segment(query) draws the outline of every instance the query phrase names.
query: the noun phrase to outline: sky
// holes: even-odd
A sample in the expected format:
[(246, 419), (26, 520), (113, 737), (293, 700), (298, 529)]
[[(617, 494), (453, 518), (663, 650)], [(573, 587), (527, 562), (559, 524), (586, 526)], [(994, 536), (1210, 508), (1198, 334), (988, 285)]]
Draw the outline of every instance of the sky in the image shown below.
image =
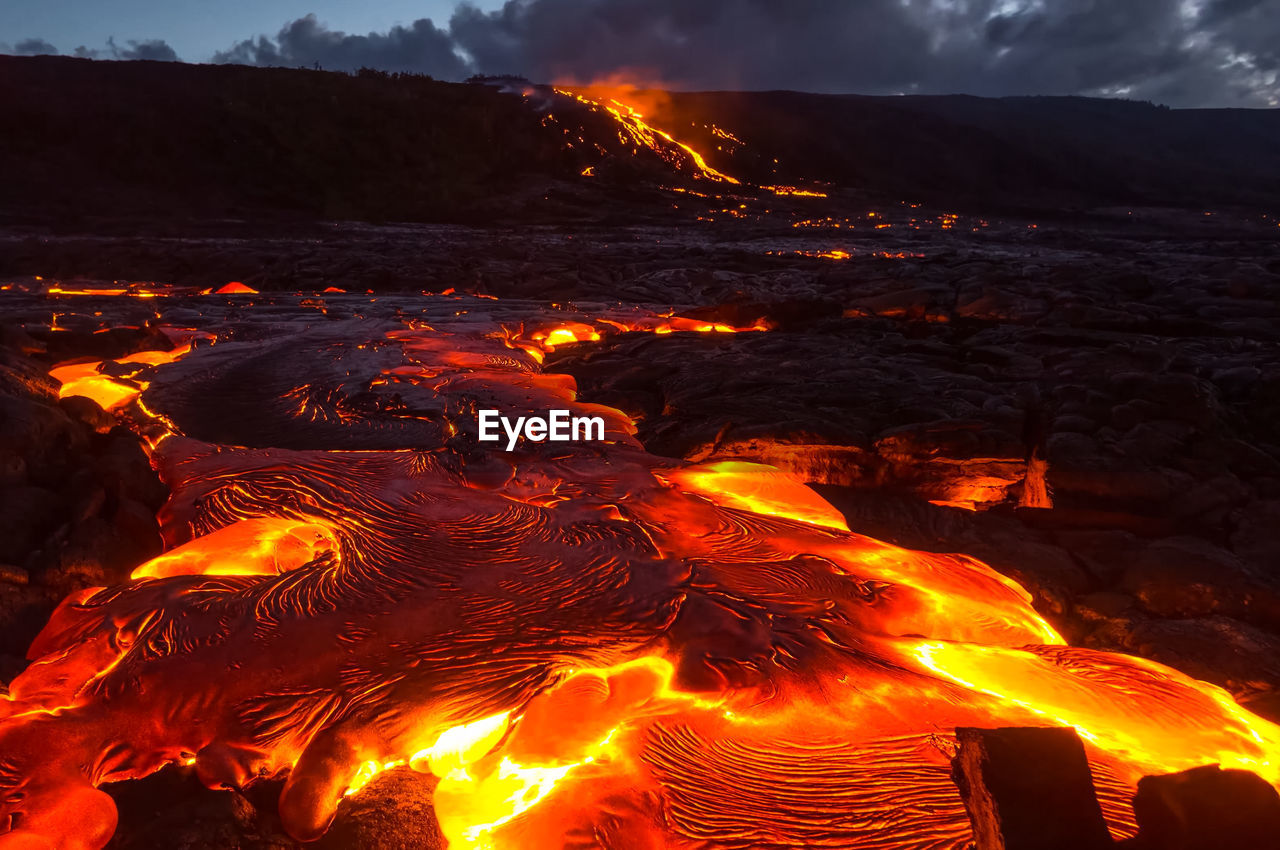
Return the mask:
[(475, 73), (523, 75), (537, 82), (623, 81), (681, 89), (787, 89), (874, 94), (963, 93), (991, 96), (1080, 94), (1148, 100), (1176, 107), (1280, 107), (1280, 0), (507, 0), (382, 0), (376, 3), (329, 0), (5, 0), (0, 5), (0, 52), (77, 54), (102, 59), (147, 59), (355, 69), (368, 67), (425, 73), (443, 79), (463, 79)]
[[(447, 22), (457, 0), (382, 0), (378, 2), (353, 2), (345, 0), (3, 0), (0, 4), (0, 41), (11, 46), (27, 38), (44, 39), (65, 54), (80, 46), (104, 50), (108, 37), (123, 45), (130, 41), (164, 40), (183, 60), (201, 62), (239, 41), (261, 33), (276, 34), (285, 23), (312, 13), (335, 29), (363, 33), (426, 18)], [(496, 8), (501, 4), (496, 0), (480, 4), (482, 8)]]

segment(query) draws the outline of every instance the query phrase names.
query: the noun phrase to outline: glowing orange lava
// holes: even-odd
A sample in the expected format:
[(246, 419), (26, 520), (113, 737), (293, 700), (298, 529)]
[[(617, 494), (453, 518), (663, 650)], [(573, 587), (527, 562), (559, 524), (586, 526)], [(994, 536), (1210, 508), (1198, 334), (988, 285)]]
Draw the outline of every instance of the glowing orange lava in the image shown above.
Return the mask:
[(50, 296), (126, 296), (145, 299), (167, 296), (173, 294), (173, 290), (167, 287), (158, 287), (144, 286), (137, 283), (122, 287), (99, 287), (67, 288), (58, 283), (45, 288), (45, 293)]
[[(668, 132), (651, 125), (634, 101), (640, 92), (633, 86), (595, 84), (581, 89), (557, 87), (555, 93), (570, 98), (594, 111), (602, 111), (612, 116), (619, 128), (619, 141), (635, 150), (647, 150), (657, 155), (678, 170), (691, 172), (692, 178), (735, 186), (742, 185), (742, 181), (709, 165), (704, 155), (686, 143), (675, 138)], [(759, 189), (781, 197), (812, 198), (827, 198), (827, 192), (790, 185), (759, 185)], [(744, 145), (740, 138), (719, 127), (711, 126), (712, 135), (738, 146)], [(595, 176), (594, 166), (588, 166), (581, 171), (581, 176)]]
[[(147, 382), (133, 379), (116, 369), (114, 375), (102, 372), (104, 364), (101, 360), (66, 364), (56, 367), (49, 374), (60, 383), (59, 396), (64, 398), (70, 396), (84, 396), (94, 401), (105, 410), (113, 410), (122, 407), (136, 399), (145, 387)], [(145, 371), (147, 367), (172, 362), (187, 353), (191, 347), (189, 343), (167, 351), (143, 351), (112, 361), (117, 366), (130, 364), (138, 367), (132, 371), (135, 375)]]
[(241, 520), (174, 548), (136, 568), (131, 578), (163, 578), (181, 575), (276, 575), (309, 563), (324, 553), (333, 553), (337, 546), (331, 530), (321, 523), (307, 523), (276, 518), (256, 518)]
[[(62, 602), (30, 649), (31, 663), (0, 700), (0, 850), (102, 848), (116, 828), (114, 803), (98, 786), (179, 765), (213, 787), (240, 787), (266, 775), (286, 777), (278, 808), (285, 828), (300, 841), (321, 837), (341, 802), (386, 769), (412, 768), (437, 775), (436, 814), (452, 849), (559, 850), (567, 846), (673, 848), (834, 847), (962, 849), (972, 838), (940, 741), (957, 726), (1067, 724), (1081, 732), (1116, 835), (1133, 832), (1122, 801), (1140, 775), (1214, 761), (1280, 781), (1280, 728), (1240, 708), (1227, 693), (1155, 662), (1068, 646), (1016, 582), (973, 558), (908, 550), (849, 531), (842, 514), (797, 480), (775, 468), (736, 461), (697, 465), (646, 453), (621, 411), (578, 402), (572, 378), (541, 371), (542, 353), (609, 333), (748, 330), (671, 316), (619, 315), (578, 321), (546, 308), (487, 324), (462, 316), (386, 325), (326, 322), (287, 335), (260, 333), (102, 367), (58, 366), (67, 387), (135, 366), (155, 371), (134, 385), (133, 425), (166, 429), (151, 458), (173, 494), (160, 516), (169, 551), (139, 567), (127, 585), (83, 590)], [(604, 440), (577, 444), (524, 443), (508, 453), (482, 451), (476, 437), (477, 407), (527, 412), (561, 408), (606, 419)], [(105, 388), (99, 397), (119, 411), (118, 389)]]
[(214, 290), (206, 291), (206, 294), (258, 294), (256, 290), (238, 281), (232, 281)]
[(613, 116), (620, 128), (620, 140), (639, 149), (646, 149), (654, 152), (678, 168), (689, 168), (694, 178), (736, 185), (741, 181), (711, 167), (701, 154), (688, 145), (677, 140), (665, 131), (654, 127), (644, 120), (644, 115), (618, 98), (627, 96), (622, 92), (597, 92), (594, 88), (588, 90), (593, 96), (563, 88), (556, 88), (555, 93), (571, 98), (594, 110), (602, 110)]
[(803, 189), (795, 186), (783, 185), (765, 185), (760, 188), (773, 192), (775, 195), (784, 196), (809, 197), (824, 198), (829, 197), (827, 193), (815, 190)]
[(554, 352), (557, 346), (587, 341), (598, 341), (605, 335), (614, 333), (647, 332), (662, 335), (681, 332), (708, 333), (735, 333), (769, 331), (772, 325), (765, 319), (756, 320), (753, 324), (743, 327), (670, 315), (639, 315), (596, 318), (593, 324), (577, 321), (547, 322), (529, 326), (507, 327), (491, 336), (502, 340), (506, 346), (523, 351), (541, 364), (546, 353)]
[[(778, 251), (769, 251), (765, 253), (772, 255), (795, 255), (842, 261), (847, 260), (854, 256), (853, 252), (845, 249), (828, 249), (826, 250), (795, 250), (790, 252)], [(884, 259), (908, 259), (923, 258), (925, 254), (917, 252), (891, 251), (872, 251), (859, 255)]]

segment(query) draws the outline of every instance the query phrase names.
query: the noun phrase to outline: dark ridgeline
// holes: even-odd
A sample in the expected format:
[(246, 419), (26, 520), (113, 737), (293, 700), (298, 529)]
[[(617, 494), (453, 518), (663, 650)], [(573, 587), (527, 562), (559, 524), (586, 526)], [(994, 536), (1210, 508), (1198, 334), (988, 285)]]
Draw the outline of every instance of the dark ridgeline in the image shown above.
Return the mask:
[(755, 170), (765, 170), (777, 156), (783, 168), (798, 166), (804, 171), (788, 175), (828, 180), (898, 199), (961, 203), (979, 209), (991, 204), (1039, 210), (1116, 203), (1199, 207), (1206, 204), (1258, 206), (1273, 214), (1280, 191), (1280, 110), (1209, 109), (1173, 110), (1143, 102), (1076, 97), (983, 98), (963, 95), (890, 97), (779, 92), (673, 94), (669, 106), (674, 127), (711, 121), (733, 129), (758, 155)]
[[(0, 113), (9, 129), (0, 135), (4, 190), (0, 195), (0, 220), (71, 225), (81, 216), (240, 217), (268, 214), (307, 218), (391, 220), (490, 220), (531, 208), (504, 204), (506, 198), (541, 192), (553, 179), (575, 180), (584, 160), (564, 148), (564, 129), (542, 121), (545, 114), (495, 86), (445, 83), (415, 76), (145, 62), (97, 62), (59, 57), (0, 57)], [(706, 152), (713, 166), (756, 181), (825, 180), (872, 198), (921, 201), (972, 209), (1060, 210), (1114, 204), (1267, 207), (1280, 195), (1280, 110), (1169, 110), (1144, 103), (1077, 98), (876, 97), (757, 92), (672, 94), (652, 120)], [(719, 151), (708, 124), (729, 129), (746, 143), (741, 149)], [(597, 127), (591, 139), (617, 138), (608, 127)]]
[(6, 186), (0, 197), (0, 217), (66, 222), (83, 215), (238, 216), (267, 212), (326, 219), (426, 219), (451, 217), (458, 208), (511, 188), (513, 174), (552, 171), (563, 153), (538, 131), (540, 117), (514, 97), (492, 87), (443, 83), (421, 76), (368, 73), (357, 75), (300, 70), (149, 62), (101, 62), (58, 57), (20, 58), (0, 56), (0, 113), (9, 129), (0, 135), (0, 162)]

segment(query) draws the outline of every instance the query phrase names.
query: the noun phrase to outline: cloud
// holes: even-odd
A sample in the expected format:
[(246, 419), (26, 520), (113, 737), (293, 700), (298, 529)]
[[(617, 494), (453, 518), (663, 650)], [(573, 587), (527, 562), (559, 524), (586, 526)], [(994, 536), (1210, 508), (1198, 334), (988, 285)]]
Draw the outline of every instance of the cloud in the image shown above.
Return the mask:
[[(123, 47), (116, 43), (113, 37), (108, 39), (106, 49), (94, 49), (82, 45), (75, 48), (70, 55), (82, 58), (128, 60), (181, 61), (174, 50), (163, 40), (158, 39), (142, 40), (128, 40)], [(32, 38), (17, 42), (11, 49), (6, 45), (0, 44), (0, 53), (9, 53), (15, 55), (59, 55), (60, 51), (52, 44), (42, 39)]]
[[(510, 0), (492, 12), (462, 2), (444, 27), (427, 18), (362, 35), (333, 30), (312, 15), (292, 20), (274, 34), (247, 38), (214, 55), (213, 62), (418, 72), (455, 81), (474, 74), (518, 74), (540, 82), (626, 78), (677, 89), (793, 89), (822, 92), (893, 93), (966, 93), (991, 96), (1081, 94), (1146, 99), (1175, 106), (1280, 106), (1280, 16), (1275, 13), (1276, 0), (696, 0)], [(76, 54), (105, 58), (177, 59), (164, 41), (109, 42), (106, 52), (77, 47)], [(31, 38), (13, 49), (48, 52), (53, 45)]]
[(1280, 63), (1280, 16), (1274, 15), (1274, 0), (1205, 0), (1199, 10), (1182, 0), (806, 0), (579, 0), (510, 0), (499, 10), (487, 13), (463, 4), (451, 19), (450, 33), (481, 72), (515, 71), (540, 80), (566, 78), (585, 80), (628, 69), (683, 88), (789, 88), (826, 92), (1116, 95), (1160, 100), (1175, 105), (1269, 105), (1280, 93), (1274, 72)]
[(448, 32), (438, 28), (428, 19), (419, 19), (408, 27), (396, 26), (384, 33), (353, 35), (328, 29), (311, 14), (285, 25), (273, 39), (263, 36), (244, 40), (215, 55), (213, 61), (260, 65), (311, 66), (317, 64), (326, 69), (347, 71), (368, 67), (391, 71), (419, 72), (446, 79), (459, 79), (470, 74), (468, 65), (455, 51), (455, 45)]
[(29, 56), (42, 55), (55, 55), (59, 52), (55, 46), (41, 38), (29, 38), (18, 42), (10, 48), (6, 45), (0, 45), (0, 52), (9, 53), (13, 55), (25, 55)]
[(450, 32), (482, 72), (519, 72), (538, 80), (567, 79), (583, 81), (625, 70), (688, 88), (721, 88), (891, 91), (907, 87), (918, 79), (921, 63), (917, 57), (928, 52), (931, 35), (926, 21), (898, 0), (812, 0), (788, 3), (760, 0), (580, 0), (536, 0), (510, 3), (489, 14), (467, 5), (460, 6), (450, 22)]
[(164, 40), (154, 39), (140, 41), (130, 40), (126, 42), (127, 46), (123, 47), (118, 46), (113, 38), (109, 38), (107, 44), (112, 58), (123, 60), (145, 60), (175, 62), (179, 60), (175, 51)]

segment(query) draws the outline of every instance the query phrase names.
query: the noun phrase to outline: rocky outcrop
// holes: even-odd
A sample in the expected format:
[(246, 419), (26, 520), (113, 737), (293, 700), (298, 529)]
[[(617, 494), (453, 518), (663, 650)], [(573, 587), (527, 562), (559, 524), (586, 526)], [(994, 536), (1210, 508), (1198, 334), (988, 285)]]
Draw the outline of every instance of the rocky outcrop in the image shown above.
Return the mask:
[(1272, 850), (1280, 847), (1280, 796), (1272, 785), (1255, 774), (1241, 770), (1222, 770), (1216, 765), (1208, 765), (1179, 773), (1144, 777), (1139, 783), (1133, 805), (1140, 832), (1135, 838), (1120, 845), (1126, 850)]
[[(49, 335), (52, 345), (13, 326), (0, 327), (0, 663), (5, 681), (22, 668), (27, 647), (54, 607), (66, 594), (86, 587), (120, 583), (136, 565), (162, 551), (156, 513), (168, 494), (154, 473), (137, 437), (85, 398), (57, 399), (56, 383), (47, 377), (50, 347), (69, 356), (120, 356), (120, 335), (76, 334), (70, 331)], [(135, 345), (147, 334), (133, 334)]]

